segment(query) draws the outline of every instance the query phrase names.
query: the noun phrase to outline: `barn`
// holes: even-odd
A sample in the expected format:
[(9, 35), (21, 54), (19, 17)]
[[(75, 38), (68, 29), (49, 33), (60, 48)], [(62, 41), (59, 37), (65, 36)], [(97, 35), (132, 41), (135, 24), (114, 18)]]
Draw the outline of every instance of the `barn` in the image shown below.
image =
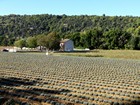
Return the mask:
[(62, 39), (60, 42), (60, 51), (73, 51), (74, 47), (74, 44), (72, 40), (68, 39)]

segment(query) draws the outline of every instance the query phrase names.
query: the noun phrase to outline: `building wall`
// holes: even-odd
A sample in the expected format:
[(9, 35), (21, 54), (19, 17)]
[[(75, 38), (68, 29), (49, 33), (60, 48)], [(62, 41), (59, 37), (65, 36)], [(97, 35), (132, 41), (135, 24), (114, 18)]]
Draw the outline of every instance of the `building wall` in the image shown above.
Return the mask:
[(68, 40), (70, 41), (65, 42), (64, 51), (73, 51), (74, 47), (73, 41), (72, 40)]

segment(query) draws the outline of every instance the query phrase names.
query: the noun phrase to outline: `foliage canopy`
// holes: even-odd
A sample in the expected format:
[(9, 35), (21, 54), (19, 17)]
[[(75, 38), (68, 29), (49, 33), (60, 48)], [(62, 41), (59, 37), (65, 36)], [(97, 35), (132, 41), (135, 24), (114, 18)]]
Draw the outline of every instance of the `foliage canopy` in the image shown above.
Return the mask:
[[(87, 47), (93, 49), (99, 49), (97, 48), (104, 49), (126, 49), (124, 48), (131, 49), (140, 49), (140, 17), (124, 16), (125, 17), (119, 16), (94, 16), (96, 15), (90, 16), (85, 15), (77, 16), (56, 15), (52, 15), (44, 14), (42, 15), (16, 15), (0, 16), (0, 45), (13, 45), (15, 41), (25, 38), (25, 39), (29, 37), (41, 35), (46, 35), (37, 40), (36, 44), (32, 45), (29, 44), (30, 41), (27, 41), (29, 47), (35, 47), (37, 43), (37, 45), (42, 45), (47, 46), (51, 48), (52, 44), (50, 43), (54, 42), (58, 42), (56, 41), (52, 41), (55, 40), (49, 36), (53, 35), (54, 34), (48, 35), (48, 34), (56, 32), (59, 37), (59, 39), (62, 38), (69, 38), (73, 39), (76, 48), (77, 47), (83, 47), (83, 48)], [(47, 40), (49, 37), (49, 44), (47, 44)], [(45, 45), (43, 44), (46, 43)]]

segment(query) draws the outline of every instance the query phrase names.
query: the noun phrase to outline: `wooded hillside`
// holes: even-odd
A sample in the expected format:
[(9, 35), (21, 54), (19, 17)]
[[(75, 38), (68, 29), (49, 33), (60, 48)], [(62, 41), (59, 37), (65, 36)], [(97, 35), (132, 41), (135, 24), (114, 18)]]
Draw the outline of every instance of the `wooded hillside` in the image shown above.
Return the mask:
[(140, 49), (140, 18), (138, 17), (126, 16), (125, 17), (119, 16), (104, 16), (106, 15), (100, 16), (89, 16), (85, 15), (77, 16), (72, 16), (62, 15), (60, 16), (56, 15), (52, 15), (44, 14), (42, 15), (16, 15), (0, 16), (0, 45), (13, 45), (14, 41), (22, 38), (26, 38), (30, 36), (34, 36), (38, 35), (43, 34), (45, 33), (46, 35), (52, 32), (57, 32), (55, 33), (59, 34), (60, 38), (70, 38), (74, 40), (74, 43), (76, 47), (83, 47), (107, 49), (127, 49), (125, 48), (132, 49)]

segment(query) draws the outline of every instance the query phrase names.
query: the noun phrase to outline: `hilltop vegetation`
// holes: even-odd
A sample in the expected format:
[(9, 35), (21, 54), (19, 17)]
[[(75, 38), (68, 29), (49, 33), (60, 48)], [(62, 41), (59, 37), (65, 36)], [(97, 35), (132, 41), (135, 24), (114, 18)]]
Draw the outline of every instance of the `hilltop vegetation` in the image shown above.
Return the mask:
[(124, 16), (125, 17), (119, 16), (104, 16), (106, 15), (101, 16), (97, 16), (93, 15), (94, 16), (81, 15), (81, 16), (53, 15), (44, 14), (42, 15), (16, 15), (0, 16), (0, 45), (13, 45), (15, 41), (16, 41), (23, 38), (25, 39), (32, 36), (42, 35), (47, 35), (52, 32), (56, 32), (59, 36), (60, 40), (62, 38), (70, 38), (74, 40), (75, 47), (81, 47), (85, 48), (87, 47), (93, 49), (140, 49), (140, 17)]

